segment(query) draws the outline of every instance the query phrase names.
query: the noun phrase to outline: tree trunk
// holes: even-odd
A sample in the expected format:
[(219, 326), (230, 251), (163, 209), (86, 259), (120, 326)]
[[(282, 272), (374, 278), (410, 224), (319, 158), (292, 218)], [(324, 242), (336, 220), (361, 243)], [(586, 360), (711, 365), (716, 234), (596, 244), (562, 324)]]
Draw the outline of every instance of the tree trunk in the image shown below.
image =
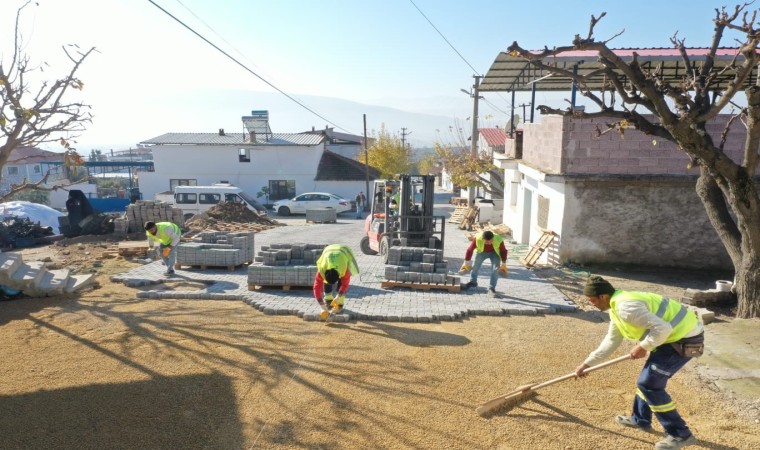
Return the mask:
[(736, 294), (739, 300), (738, 302), (737, 317), (742, 318), (760, 318), (760, 258), (748, 255), (744, 258), (743, 264), (737, 269), (735, 282)]
[[(707, 168), (701, 166), (701, 173), (696, 185), (696, 191), (703, 204), (709, 220), (715, 229), (717, 234), (727, 251), (733, 263), (736, 279), (736, 292), (738, 299), (737, 318), (760, 318), (760, 240), (756, 236), (756, 230), (760, 229), (760, 218), (751, 210), (735, 209), (736, 219), (730, 216), (725, 197)], [(754, 186), (750, 183), (745, 190), (737, 190), (747, 195), (754, 194)], [(736, 200), (749, 204), (753, 203), (748, 197)]]

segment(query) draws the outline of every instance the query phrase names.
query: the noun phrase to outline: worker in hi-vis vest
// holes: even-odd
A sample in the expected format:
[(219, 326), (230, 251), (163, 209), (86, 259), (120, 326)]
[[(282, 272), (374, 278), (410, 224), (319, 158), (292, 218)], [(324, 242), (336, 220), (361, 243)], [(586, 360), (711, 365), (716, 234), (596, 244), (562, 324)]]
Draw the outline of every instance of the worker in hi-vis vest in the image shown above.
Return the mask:
[(317, 269), (313, 286), (313, 293), (322, 310), (320, 315), (323, 320), (328, 318), (331, 312), (334, 314), (342, 312), (345, 301), (345, 296), (349, 288), (351, 275), (358, 275), (359, 271), (354, 254), (348, 246), (341, 244), (334, 244), (326, 246), (316, 263)]
[(585, 285), (584, 294), (595, 307), (602, 311), (608, 311), (610, 320), (607, 334), (596, 350), (592, 352), (576, 370), (577, 376), (584, 378), (586, 369), (611, 355), (625, 339), (637, 342), (630, 352), (631, 359), (648, 357), (639, 375), (631, 415), (619, 415), (614, 418), (619, 425), (647, 430), (652, 430), (652, 417), (654, 413), (666, 433), (666, 437), (655, 444), (656, 450), (671, 450), (678, 449), (697, 443), (696, 439), (680, 415), (674, 402), (666, 390), (667, 383), (691, 358), (701, 356), (704, 350), (704, 336), (702, 320), (696, 313), (678, 302), (654, 293), (624, 291), (616, 289), (606, 280), (599, 276), (590, 276)]
[(150, 221), (145, 223), (145, 229), (148, 242), (149, 248), (153, 248), (155, 243), (159, 243), (159, 253), (167, 269), (164, 275), (169, 276), (175, 275), (174, 268), (176, 260), (176, 250), (180, 241), (181, 231), (178, 225), (171, 222), (154, 222)]

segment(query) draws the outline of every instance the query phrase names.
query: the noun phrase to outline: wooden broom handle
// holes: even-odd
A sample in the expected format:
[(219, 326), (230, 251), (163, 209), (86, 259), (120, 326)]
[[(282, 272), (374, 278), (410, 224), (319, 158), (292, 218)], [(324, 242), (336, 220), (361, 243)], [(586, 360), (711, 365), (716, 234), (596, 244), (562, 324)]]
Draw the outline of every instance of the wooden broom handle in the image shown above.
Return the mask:
[[(630, 360), (631, 356), (627, 354), (600, 364), (586, 368), (583, 372), (585, 374), (589, 373), (593, 371), (598, 370), (625, 360)], [(576, 377), (576, 373), (573, 372), (566, 375), (550, 380), (537, 384), (530, 386), (530, 390), (535, 390), (544, 387), (566, 380), (570, 378)]]

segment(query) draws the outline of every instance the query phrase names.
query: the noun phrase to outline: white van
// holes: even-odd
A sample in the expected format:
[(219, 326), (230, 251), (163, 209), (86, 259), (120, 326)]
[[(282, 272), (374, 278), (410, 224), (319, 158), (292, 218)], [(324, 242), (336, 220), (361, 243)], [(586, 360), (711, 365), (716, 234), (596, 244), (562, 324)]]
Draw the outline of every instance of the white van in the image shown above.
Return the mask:
[(266, 208), (252, 197), (237, 187), (226, 183), (218, 183), (208, 186), (175, 186), (174, 193), (173, 203), (175, 207), (182, 209), (186, 219), (191, 215), (206, 211), (215, 205), (221, 202), (234, 202), (244, 204), (249, 210), (253, 211), (262, 216), (267, 216)]

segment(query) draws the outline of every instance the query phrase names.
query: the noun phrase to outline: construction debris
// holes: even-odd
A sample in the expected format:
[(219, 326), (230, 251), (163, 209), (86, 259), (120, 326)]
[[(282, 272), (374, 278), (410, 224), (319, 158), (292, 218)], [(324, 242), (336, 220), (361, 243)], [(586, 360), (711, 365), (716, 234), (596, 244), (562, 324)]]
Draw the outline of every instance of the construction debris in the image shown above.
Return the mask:
[(265, 216), (261, 216), (250, 210), (243, 204), (231, 202), (225, 202), (218, 204), (201, 214), (197, 214), (187, 221), (184, 228), (195, 232), (204, 230), (215, 231), (252, 231), (257, 232), (284, 225), (276, 221)]
[(0, 247), (6, 249), (30, 246), (35, 244), (38, 238), (48, 236), (52, 236), (53, 232), (51, 227), (42, 227), (39, 222), (32, 222), (29, 218), (13, 217), (9, 217), (4, 219), (0, 220)]

